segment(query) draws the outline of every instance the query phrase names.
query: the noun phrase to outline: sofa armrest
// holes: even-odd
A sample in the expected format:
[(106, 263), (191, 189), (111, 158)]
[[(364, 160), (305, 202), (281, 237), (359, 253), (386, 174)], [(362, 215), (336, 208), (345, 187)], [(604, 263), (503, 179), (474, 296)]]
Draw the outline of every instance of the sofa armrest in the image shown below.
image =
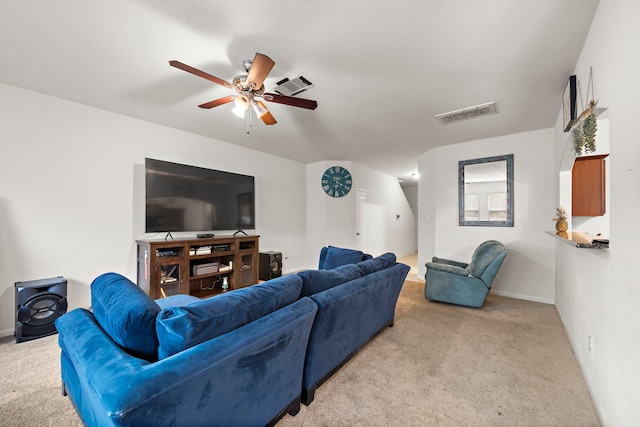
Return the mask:
[(442, 263), (427, 262), (426, 265), (428, 271), (430, 269), (444, 272), (449, 273), (460, 276), (469, 276), (469, 272), (465, 268), (455, 265), (448, 264)]
[(67, 389), (86, 425), (106, 426), (111, 425), (172, 425), (178, 421), (184, 425), (265, 425), (299, 397), (304, 359), (309, 334), (318, 306), (307, 297), (292, 304), (228, 333), (157, 362), (149, 362), (129, 355), (106, 336), (89, 311), (81, 309), (73, 310), (57, 320), (63, 364), (63, 381), (75, 380), (75, 384), (67, 384)]

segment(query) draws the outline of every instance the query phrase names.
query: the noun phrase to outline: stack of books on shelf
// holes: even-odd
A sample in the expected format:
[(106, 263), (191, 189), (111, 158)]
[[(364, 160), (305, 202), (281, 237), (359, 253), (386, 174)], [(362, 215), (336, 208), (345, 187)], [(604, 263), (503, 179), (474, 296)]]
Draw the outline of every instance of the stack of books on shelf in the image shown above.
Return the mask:
[(200, 246), (202, 247), (192, 248), (190, 249), (189, 254), (193, 256), (194, 255), (198, 255), (211, 254), (212, 252), (211, 246)]
[(173, 249), (157, 249), (156, 252), (156, 257), (170, 257), (177, 256), (177, 251)]

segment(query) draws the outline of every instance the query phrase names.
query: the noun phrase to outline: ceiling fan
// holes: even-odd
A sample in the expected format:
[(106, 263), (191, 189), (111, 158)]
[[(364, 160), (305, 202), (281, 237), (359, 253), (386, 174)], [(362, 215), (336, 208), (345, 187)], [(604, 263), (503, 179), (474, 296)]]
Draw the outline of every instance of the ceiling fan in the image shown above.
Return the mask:
[(243, 60), (243, 66), (246, 72), (235, 76), (231, 83), (178, 61), (174, 60), (169, 61), (170, 65), (236, 91), (238, 95), (230, 95), (199, 105), (200, 108), (209, 109), (235, 101), (234, 113), (242, 117), (249, 106), (253, 107), (256, 114), (267, 126), (277, 123), (275, 119), (264, 103), (260, 99), (267, 101), (313, 110), (317, 108), (317, 101), (288, 96), (275, 93), (265, 93), (264, 81), (275, 64), (273, 60), (264, 54), (256, 53), (253, 60)]

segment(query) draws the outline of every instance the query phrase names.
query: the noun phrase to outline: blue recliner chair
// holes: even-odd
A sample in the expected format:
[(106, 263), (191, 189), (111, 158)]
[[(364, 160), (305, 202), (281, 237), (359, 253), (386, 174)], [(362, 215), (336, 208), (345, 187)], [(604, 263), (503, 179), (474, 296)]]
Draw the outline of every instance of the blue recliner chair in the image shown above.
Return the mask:
[(492, 239), (479, 245), (474, 252), (470, 264), (434, 257), (431, 262), (426, 263), (427, 271), (425, 277), (425, 297), (430, 300), (472, 307), (481, 307), (491, 288), (492, 283), (507, 254), (507, 249), (499, 242)]

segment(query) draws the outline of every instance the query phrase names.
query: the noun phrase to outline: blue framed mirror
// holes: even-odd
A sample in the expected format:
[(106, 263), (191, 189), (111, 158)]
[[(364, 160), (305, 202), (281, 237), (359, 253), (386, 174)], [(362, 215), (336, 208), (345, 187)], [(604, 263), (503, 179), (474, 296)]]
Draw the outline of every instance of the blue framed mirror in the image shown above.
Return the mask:
[(459, 226), (478, 226), (513, 227), (514, 223), (513, 170), (513, 154), (497, 156), (459, 161)]

